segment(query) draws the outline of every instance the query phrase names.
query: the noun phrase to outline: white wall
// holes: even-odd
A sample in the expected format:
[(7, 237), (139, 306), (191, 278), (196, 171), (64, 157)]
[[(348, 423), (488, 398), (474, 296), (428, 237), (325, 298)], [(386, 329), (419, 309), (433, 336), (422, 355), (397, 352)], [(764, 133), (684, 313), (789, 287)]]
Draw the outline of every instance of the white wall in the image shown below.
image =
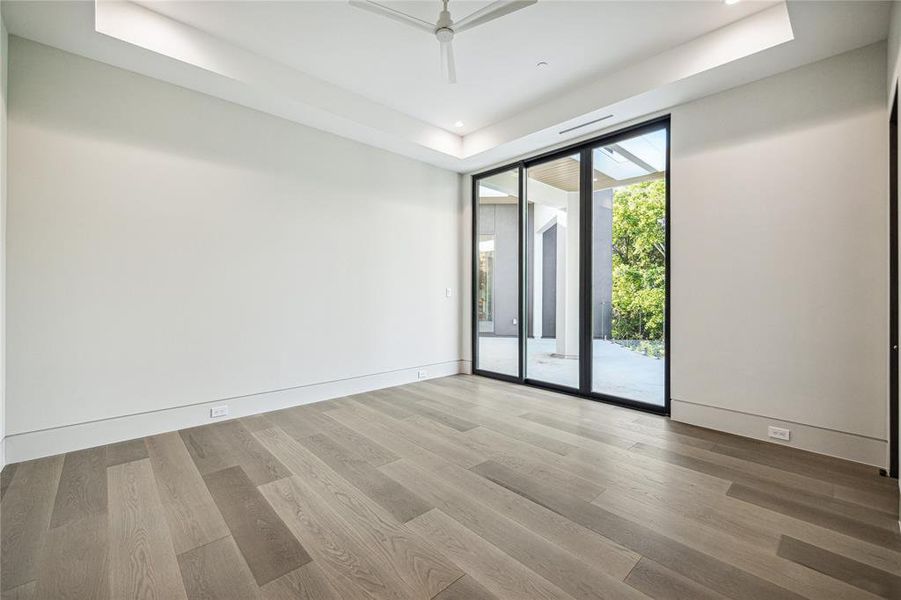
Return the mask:
[(672, 111), (672, 393), (674, 418), (765, 439), (767, 424), (785, 424), (793, 429), (793, 445), (880, 465), (885, 465), (887, 386), (887, 114), (885, 102), (885, 44), (877, 44), (684, 105)]
[[(10, 40), (8, 311), (8, 451), (15, 460), (142, 433), (205, 420), (208, 405), (189, 413), (179, 408), (229, 398), (233, 416), (298, 402), (291, 393), (255, 396), (265, 392), (297, 388), (321, 390), (303, 401), (416, 378), (419, 367), (434, 375), (458, 371), (461, 352), (460, 177), (456, 174), (15, 37)], [(144, 418), (143, 425), (121, 419), (129, 414)]]
[[(886, 109), (890, 112), (896, 88), (899, 82), (899, 69), (901, 69), (901, 7), (898, 2), (893, 2), (892, 8), (887, 49), (887, 71), (888, 77), (886, 89), (887, 99)], [(901, 410), (898, 416), (899, 421), (898, 426), (899, 445), (901, 445)], [(899, 164), (898, 174), (901, 178), (901, 164)], [(899, 228), (901, 228), (901, 213), (899, 213)], [(901, 499), (899, 499), (899, 512), (901, 512)], [(901, 490), (901, 480), (899, 480), (899, 490)], [(898, 158), (901, 163), (901, 151)], [(901, 361), (901, 353), (898, 360)], [(898, 252), (901, 253), (901, 247)], [(898, 326), (901, 327), (901, 321)]]
[(2, 6), (0, 6), (0, 72), (0, 130), (0, 471), (6, 465), (5, 447), (6, 427), (6, 404), (5, 400), (6, 386), (5, 356), (6, 346), (5, 317), (6, 313), (5, 297), (6, 267), (6, 232), (7, 198), (7, 95), (8, 73), (8, 35), (2, 16)]

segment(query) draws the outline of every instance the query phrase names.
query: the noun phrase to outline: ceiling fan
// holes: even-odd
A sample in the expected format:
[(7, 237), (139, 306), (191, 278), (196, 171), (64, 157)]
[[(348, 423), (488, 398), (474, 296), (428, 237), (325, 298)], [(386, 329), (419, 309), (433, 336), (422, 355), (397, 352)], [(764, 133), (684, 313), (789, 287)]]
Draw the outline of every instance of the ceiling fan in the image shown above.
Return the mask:
[(452, 20), (448, 7), (448, 0), (442, 0), (443, 8), (439, 13), (437, 22), (433, 24), (371, 0), (349, 0), (350, 5), (384, 16), (434, 35), (440, 43), (442, 73), (449, 83), (456, 83), (456, 70), (452, 42), (455, 35), (505, 15), (534, 4), (538, 0), (497, 0), (465, 17), (456, 23)]

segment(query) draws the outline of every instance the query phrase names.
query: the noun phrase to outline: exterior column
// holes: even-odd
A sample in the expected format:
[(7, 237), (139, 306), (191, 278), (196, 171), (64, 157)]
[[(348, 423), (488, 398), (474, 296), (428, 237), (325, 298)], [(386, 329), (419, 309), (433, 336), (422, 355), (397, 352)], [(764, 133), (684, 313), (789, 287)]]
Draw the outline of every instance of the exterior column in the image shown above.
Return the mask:
[(562, 231), (558, 225), (557, 306), (557, 354), (567, 358), (577, 358), (579, 354), (579, 300), (580, 296), (579, 263), (580, 198), (578, 192), (568, 192), (567, 197), (566, 226)]

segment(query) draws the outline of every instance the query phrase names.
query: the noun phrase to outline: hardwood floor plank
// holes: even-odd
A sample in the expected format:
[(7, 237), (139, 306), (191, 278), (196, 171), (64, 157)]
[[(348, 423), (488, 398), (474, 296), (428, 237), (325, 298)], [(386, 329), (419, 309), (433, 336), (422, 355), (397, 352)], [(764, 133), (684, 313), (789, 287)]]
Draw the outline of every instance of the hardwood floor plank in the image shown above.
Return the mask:
[(263, 413), (261, 414), (252, 415), (240, 418), (239, 422), (252, 432), (269, 428), (276, 424), (267, 416), (272, 413)]
[(515, 423), (509, 416), (483, 410), (468, 410), (464, 408), (455, 407), (451, 404), (437, 401), (433, 398), (418, 402), (438, 410), (447, 411), (454, 411), (462, 415), (467, 419), (482, 426), (522, 442), (527, 443), (560, 455), (566, 455), (579, 447), (568, 443), (533, 431), (524, 426)]
[(174, 549), (157, 491), (152, 469), (149, 459), (119, 464), (108, 469), (109, 487), (109, 552), (110, 594), (113, 599), (154, 598), (177, 600), (186, 598)]
[(685, 434), (714, 442), (715, 451), (753, 461), (833, 483), (840, 483), (851, 487), (886, 488), (893, 486), (878, 476), (878, 470), (874, 467), (855, 463), (787, 446), (777, 445), (754, 439), (730, 434), (673, 421), (641, 417), (638, 421), (657, 428)]
[(492, 594), (469, 575), (465, 575), (456, 581), (443, 591), (436, 596), (434, 600), (496, 600), (496, 596)]
[(106, 445), (107, 461), (107, 467), (113, 466), (127, 462), (131, 462), (147, 458), (148, 452), (143, 438), (132, 440)]
[(325, 576), (313, 561), (263, 586), (262, 595), (265, 600), (342, 600), (332, 587)]
[(37, 583), (35, 580), (30, 582), (5, 591), (0, 591), (0, 600), (33, 600), (38, 597), (35, 595)]
[(0, 507), (0, 572), (2, 576), (0, 588), (8, 590), (37, 580), (39, 557), (47, 536), (64, 460), (64, 455), (20, 463)]
[(398, 456), (386, 448), (366, 437), (357, 433), (336, 421), (334, 426), (329, 428), (327, 432), (318, 435), (324, 435), (333, 440), (344, 448), (344, 452), (349, 457), (366, 463), (375, 467), (397, 460)]
[(169, 528), (175, 552), (179, 554), (229, 535), (229, 531), (182, 439), (176, 432), (146, 437), (146, 445), (163, 509)]
[(261, 586), (309, 562), (311, 558), (305, 549), (292, 534), (257, 489), (241, 467), (235, 466), (205, 475), (204, 480), (236, 543), (257, 582)]
[(107, 509), (106, 446), (66, 453), (51, 520), (50, 527), (54, 528), (81, 519), (105, 514)]
[(61, 600), (106, 600), (111, 599), (109, 581), (107, 514), (97, 516), (87, 517), (61, 525), (49, 531), (40, 562), (40, 572), (35, 593), (36, 598), (51, 598)]
[(393, 566), (382, 562), (380, 553), (369, 552), (367, 543), (360, 538), (360, 534), (344, 520), (340, 519), (326, 502), (299, 477), (295, 476), (260, 486), (260, 491), (298, 539), (302, 539), (318, 566), (342, 599), (350, 598), (399, 600), (411, 597), (413, 593), (410, 587), (399, 575)]
[(611, 484), (594, 503), (613, 497), (622, 499), (623, 503), (646, 503), (665, 511), (681, 515), (711, 530), (732, 536), (769, 553), (778, 545), (779, 537), (783, 534), (795, 536), (836, 552), (856, 558), (878, 567), (901, 574), (901, 556), (883, 547), (869, 544), (761, 507), (728, 497), (725, 489), (715, 494), (690, 486), (649, 484), (642, 479), (620, 484)]
[(351, 455), (348, 448), (340, 445), (330, 437), (325, 435), (317, 435), (302, 439), (301, 443), (311, 451), (336, 472), (395, 517), (402, 524), (434, 507), (419, 496), (391, 479), (367, 462), (358, 460)]
[(372, 410), (376, 411), (394, 419), (401, 420), (416, 414), (415, 412), (405, 405), (397, 403), (393, 401), (392, 390), (395, 388), (391, 388), (384, 390), (376, 390), (363, 395), (358, 395), (354, 397), (354, 401), (351, 405), (356, 403), (361, 404)]
[(737, 600), (752, 600), (761, 598), (798, 600), (801, 596), (662, 535), (640, 524), (623, 518), (592, 504), (561, 494), (541, 481), (523, 475), (500, 464), (490, 461), (472, 468), (473, 471), (599, 533), (635, 552), (653, 560), (700, 584)]
[(205, 475), (240, 465), (256, 486), (291, 475), (289, 471), (259, 445), (252, 433), (236, 420), (206, 426), (187, 429), (179, 432), (201, 475)]
[(579, 423), (569, 423), (563, 420), (550, 417), (540, 413), (535, 412), (531, 412), (520, 416), (517, 418), (538, 423), (603, 443), (621, 448), (629, 448), (635, 443), (634, 440), (619, 435), (615, 435), (604, 432), (594, 428), (585, 426)]
[(220, 431), (212, 426), (208, 425), (181, 430), (178, 432), (196, 467), (200, 474), (205, 475), (241, 464), (227, 440), (222, 438)]
[(647, 596), (656, 600), (727, 600), (725, 596), (711, 590), (647, 558), (642, 558), (624, 581)]
[(386, 444), (396, 444), (391, 448), (405, 459), (439, 476), (450, 484), (480, 499), (483, 503), (515, 520), (578, 556), (594, 556), (611, 576), (622, 579), (637, 561), (638, 555), (546, 508), (531, 502), (517, 494), (453, 463), (444, 460), (438, 455), (413, 445), (405, 446), (405, 442), (394, 436), (391, 430), (351, 409), (342, 409), (332, 413), (334, 418), (339, 419), (347, 425)]
[[(788, 493), (792, 491), (793, 486), (782, 481), (759, 476), (751, 475), (737, 464), (726, 465), (708, 459), (710, 454), (706, 451), (702, 453), (695, 451), (690, 454), (670, 450), (642, 443), (637, 443), (629, 450), (633, 453), (637, 454), (711, 476), (731, 483), (736, 481), (761, 488), (769, 486), (773, 488), (779, 487)], [(806, 490), (824, 495), (831, 495), (832, 486), (824, 485), (815, 490)], [(801, 491), (806, 491), (802, 487)]]
[(712, 451), (769, 466), (788, 472), (798, 474), (849, 487), (859, 487), (879, 490), (893, 488), (890, 478), (877, 478), (878, 470), (874, 467), (855, 466), (849, 467), (852, 463), (809, 453), (812, 456), (797, 456), (790, 454), (773, 452), (772, 448), (760, 445), (753, 448), (721, 444), (717, 444), (711, 449)]
[(643, 595), (624, 585), (619, 578), (611, 577), (598, 566), (593, 558), (591, 565), (534, 532), (449, 486), (408, 462), (400, 461), (381, 467), (383, 471), (404, 485), (413, 489), (421, 489), (438, 509), (478, 535), (485, 540), (577, 599), (604, 598), (614, 599), (643, 598)]
[(425, 398), (431, 401), (449, 403), (456, 409), (474, 410), (485, 405), (473, 400), (477, 400), (471, 392), (463, 388), (452, 388), (442, 385), (435, 384), (437, 380), (426, 380), (417, 382), (408, 386), (399, 386), (402, 388), (410, 388), (417, 392), (421, 398)]
[(448, 561), (425, 541), (419, 538), (374, 502), (338, 476), (323, 462), (311, 452), (278, 429), (270, 429), (256, 434), (271, 452), (282, 459), (297, 476), (323, 498), (337, 515), (352, 526), (360, 541), (376, 556), (391, 564), (418, 596), (432, 597), (463, 574), (457, 567)]
[(592, 503), (628, 521), (639, 523), (679, 543), (729, 564), (760, 578), (800, 595), (819, 600), (872, 600), (869, 595), (842, 582), (833, 579), (776, 556), (775, 551), (778, 541), (765, 548), (757, 547), (742, 537), (731, 534), (716, 527), (682, 515), (667, 505), (632, 496), (622, 490), (608, 490)]
[(727, 466), (693, 456), (649, 446), (639, 443), (634, 446), (632, 451), (686, 468), (705, 473), (723, 480), (733, 482), (758, 491), (789, 500), (794, 505), (811, 507), (819, 511), (831, 513), (842, 521), (857, 522), (879, 528), (892, 530), (896, 528), (897, 519), (893, 515), (857, 504), (832, 497), (833, 487), (829, 486), (821, 493), (810, 491), (808, 486), (796, 487), (795, 482), (771, 478), (765, 473), (750, 474), (746, 468), (742, 468), (738, 465)]
[(573, 598), (562, 590), (526, 567), (437, 509), (416, 517), (409, 525), (423, 537), (434, 541), (442, 551), (458, 564), (469, 575), (498, 598), (514, 600), (537, 599), (545, 600), (556, 599), (570, 600)]
[[(312, 407), (315, 405), (306, 405), (277, 411), (269, 413), (270, 420), (291, 436), (297, 439), (326, 432), (334, 426), (335, 422), (328, 417), (323, 411), (329, 407)], [(331, 404), (337, 401), (330, 401), (322, 404)]]
[(178, 563), (184, 587), (188, 600), (257, 600), (261, 598), (260, 590), (246, 564), (241, 557), (233, 539), (229, 536), (187, 551), (178, 556)]
[(467, 433), (467, 437), (484, 445), (486, 449), (482, 455), (508, 467), (542, 480), (548, 483), (567, 495), (587, 501), (591, 500), (603, 492), (604, 488), (594, 480), (594, 468), (584, 464), (568, 463), (555, 455), (544, 455), (491, 430), (480, 428)]
[(419, 401), (429, 398), (414, 388), (399, 387), (394, 389), (394, 396), (393, 400), (395, 404), (399, 404), (416, 415), (432, 419), (446, 426), (462, 432), (467, 431), (476, 427), (475, 423), (446, 412), (439, 410), (433, 408), (424, 403), (420, 404)]
[(0, 472), (0, 499), (1, 501), (13, 478), (18, 467), (18, 463), (6, 465)]
[(214, 425), (222, 437), (227, 440), (230, 448), (235, 455), (236, 465), (241, 466), (244, 472), (255, 485), (259, 485), (290, 476), (290, 471), (265, 449), (260, 445), (251, 432), (244, 427), (238, 420), (231, 420)]
[(897, 517), (899, 516), (899, 490), (895, 489), (886, 491), (881, 490), (877, 491), (868, 490), (835, 485), (833, 495), (838, 499), (856, 503)]
[(778, 556), (785, 558), (879, 596), (890, 599), (901, 598), (901, 577), (892, 574), (793, 538), (782, 536), (777, 551)]
[(469, 448), (458, 443), (464, 438), (449, 439), (443, 436), (434, 434), (434, 430), (430, 430), (429, 424), (434, 422), (415, 421), (422, 418), (415, 415), (402, 420), (397, 420), (369, 408), (357, 402), (356, 407), (361, 410), (373, 420), (381, 423), (409, 442), (425, 449), (441, 455), (465, 468), (478, 464), (484, 460), (483, 456)]
[(737, 483), (730, 486), (727, 494), (731, 497), (817, 525), (896, 551), (901, 551), (901, 534), (891, 529), (870, 525), (816, 506), (806, 504)]

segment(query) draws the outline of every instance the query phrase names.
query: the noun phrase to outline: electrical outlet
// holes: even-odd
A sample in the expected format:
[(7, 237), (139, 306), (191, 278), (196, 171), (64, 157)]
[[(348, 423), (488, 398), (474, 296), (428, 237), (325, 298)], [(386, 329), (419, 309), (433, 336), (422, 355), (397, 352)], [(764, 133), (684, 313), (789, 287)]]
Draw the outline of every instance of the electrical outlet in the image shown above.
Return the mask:
[(452, 288), (448, 287), (447, 289), (446, 287), (445, 293), (446, 297), (450, 298), (451, 296), (452, 298)]
[(789, 429), (770, 426), (768, 428), (768, 433), (769, 437), (785, 441), (790, 441), (790, 431)]
[(210, 408), (210, 418), (218, 418), (228, 416), (228, 406), (220, 406), (218, 407), (214, 407)]
[(419, 369), (417, 374), (419, 379), (423, 379), (426, 378), (427, 374), (427, 372), (425, 369), (421, 369), (420, 371)]

